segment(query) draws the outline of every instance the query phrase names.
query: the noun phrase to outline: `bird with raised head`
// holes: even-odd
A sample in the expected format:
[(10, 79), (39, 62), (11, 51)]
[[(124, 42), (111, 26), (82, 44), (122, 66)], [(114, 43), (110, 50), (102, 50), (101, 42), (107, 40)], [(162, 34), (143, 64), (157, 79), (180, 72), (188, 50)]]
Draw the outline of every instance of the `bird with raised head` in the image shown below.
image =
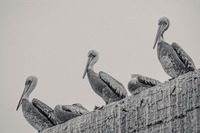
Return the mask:
[(31, 125), (39, 132), (43, 131), (43, 130), (53, 126), (57, 124), (57, 122), (55, 119), (54, 113), (53, 109), (52, 109), (47, 105), (39, 100), (35, 98), (31, 101), (33, 102), (29, 102), (29, 96), (31, 93), (35, 88), (37, 84), (37, 77), (33, 76), (29, 76), (26, 80), (25, 85), (25, 87), (22, 95), (19, 102), (16, 110), (18, 110), (21, 105), (22, 105), (22, 111), (25, 118), (28, 122)]
[(94, 50), (90, 50), (88, 53), (88, 59), (85, 70), (83, 75), (83, 79), (85, 76), (87, 72), (88, 79), (92, 88), (96, 94), (98, 94), (104, 100), (106, 104), (108, 104), (112, 102), (118, 101), (128, 96), (125, 87), (118, 81), (109, 75), (102, 71), (101, 71), (98, 73), (95, 72), (93, 67), (96, 62), (98, 61), (99, 57), (99, 56), (98, 52)]
[(159, 28), (158, 29), (153, 48), (155, 48), (155, 47), (157, 43), (157, 52), (158, 58), (164, 70), (170, 77), (174, 78), (178, 77), (178, 76), (188, 72), (191, 71), (195, 70), (196, 68), (193, 61), (192, 60), (186, 52), (176, 43), (175, 42), (171, 45), (164, 41), (163, 33), (169, 28), (170, 22), (168, 18), (164, 17), (163, 17), (159, 19), (158, 24)]

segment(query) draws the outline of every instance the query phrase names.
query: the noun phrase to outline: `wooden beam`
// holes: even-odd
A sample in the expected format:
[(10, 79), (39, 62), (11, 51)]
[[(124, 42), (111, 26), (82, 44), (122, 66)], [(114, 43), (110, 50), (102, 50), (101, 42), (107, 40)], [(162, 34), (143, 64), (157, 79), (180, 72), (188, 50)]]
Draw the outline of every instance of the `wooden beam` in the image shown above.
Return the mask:
[(106, 106), (103, 110), (92, 111), (87, 114), (80, 116), (70, 120), (65, 123), (55, 126), (44, 131), (41, 133), (82, 133), (80, 132), (89, 133), (147, 133), (163, 133), (176, 132), (185, 133), (183, 132), (191, 133), (195, 133), (200, 132), (200, 69), (198, 69), (193, 72), (188, 73), (180, 76), (176, 79), (169, 81), (163, 83), (156, 86), (143, 91), (135, 96), (131, 96), (118, 102), (112, 103)]

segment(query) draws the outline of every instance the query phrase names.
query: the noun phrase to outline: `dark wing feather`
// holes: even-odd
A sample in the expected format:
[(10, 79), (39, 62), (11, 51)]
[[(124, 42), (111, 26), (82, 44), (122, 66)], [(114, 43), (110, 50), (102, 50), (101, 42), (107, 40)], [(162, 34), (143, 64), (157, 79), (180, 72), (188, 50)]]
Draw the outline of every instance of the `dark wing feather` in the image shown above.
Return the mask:
[(71, 107), (71, 105), (56, 105), (54, 109), (54, 113), (57, 121), (58, 121), (58, 124), (64, 123), (65, 122), (78, 116), (80, 116), (80, 114), (75, 114), (77, 113), (72, 112)]
[(138, 76), (138, 81), (145, 84), (152, 86), (155, 86), (159, 84), (160, 83), (162, 83), (160, 81), (147, 77), (142, 76)]
[(47, 105), (41, 101), (35, 98), (32, 100), (32, 103), (44, 116), (48, 118), (48, 119), (53, 125), (57, 125), (57, 122), (54, 115), (54, 110)]
[(112, 89), (114, 93), (118, 95), (119, 97), (124, 98), (128, 96), (127, 93), (126, 89), (125, 88), (122, 84), (112, 77), (104, 72), (100, 71), (102, 72), (99, 72), (99, 75), (102, 80)]
[(77, 115), (81, 115), (89, 112), (87, 109), (82, 106), (78, 106), (75, 104), (73, 105), (64, 105), (61, 107), (65, 110)]
[(183, 63), (186, 67), (186, 68), (188, 71), (192, 71), (196, 69), (196, 68), (193, 61), (192, 60), (189, 56), (178, 44), (174, 42), (173, 44), (172, 42), (172, 47), (175, 51), (177, 54), (179, 58)]

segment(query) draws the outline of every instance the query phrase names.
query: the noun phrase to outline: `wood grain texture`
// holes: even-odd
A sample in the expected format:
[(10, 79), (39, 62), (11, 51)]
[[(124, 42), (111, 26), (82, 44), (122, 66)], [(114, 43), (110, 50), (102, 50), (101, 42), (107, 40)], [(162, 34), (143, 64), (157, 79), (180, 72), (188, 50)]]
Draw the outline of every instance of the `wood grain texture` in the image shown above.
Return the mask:
[(110, 104), (105, 106), (102, 110), (96, 110), (70, 120), (65, 123), (46, 129), (41, 133), (147, 133), (199, 133), (200, 131), (200, 69), (187, 73), (173, 80), (165, 82), (154, 87), (148, 89), (141, 92), (137, 95), (132, 95), (120, 101), (116, 102)]

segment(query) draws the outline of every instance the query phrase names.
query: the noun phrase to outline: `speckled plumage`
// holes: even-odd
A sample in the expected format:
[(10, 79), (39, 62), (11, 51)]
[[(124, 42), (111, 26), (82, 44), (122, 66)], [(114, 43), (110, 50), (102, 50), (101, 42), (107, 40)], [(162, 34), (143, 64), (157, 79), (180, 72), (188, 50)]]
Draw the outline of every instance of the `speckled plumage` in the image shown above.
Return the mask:
[(180, 60), (182, 61), (186, 68), (186, 71), (194, 71), (196, 68), (193, 61), (192, 60), (189, 56), (178, 44), (174, 42), (175, 43), (171, 43), (173, 44), (171, 45), (176, 52)]
[(39, 132), (43, 131), (43, 130), (48, 128), (54, 126), (53, 123), (50, 122), (47, 117), (43, 116), (45, 115), (41, 113), (32, 103), (25, 99), (23, 99), (22, 104), (22, 111), (25, 118), (30, 125), (31, 125)]
[(147, 77), (137, 74), (133, 74), (130, 81), (128, 83), (128, 88), (129, 92), (133, 95), (135, 95), (148, 88), (150, 88), (157, 85), (161, 83), (161, 82), (152, 78)]
[(98, 74), (93, 71), (94, 70), (89, 69), (87, 72), (88, 79), (90, 83), (92, 88), (99, 96), (103, 98), (103, 99), (106, 103), (107, 104), (117, 101), (118, 101), (126, 97), (127, 97), (127, 93), (123, 85), (120, 83), (115, 79), (103, 72), (102, 71)]
[(39, 100), (34, 98), (31, 103), (30, 101), (29, 103), (29, 96), (36, 86), (37, 84), (37, 79), (35, 76), (31, 76), (29, 77), (28, 77), (25, 83), (25, 87), (16, 110), (18, 110), (21, 104), (22, 106), (22, 111), (25, 118), (28, 122), (31, 125), (39, 132), (43, 131), (43, 130), (53, 126), (57, 124), (57, 123), (53, 115), (53, 110), (48, 106), (44, 103)]
[(170, 45), (163, 41), (162, 40), (159, 44), (158, 42), (157, 51), (158, 58), (164, 70), (167, 74), (173, 78), (185, 73), (186, 71), (185, 66), (181, 60), (180, 60), (178, 56), (174, 50), (171, 46), (172, 45)]
[(78, 116), (88, 113), (89, 111), (80, 104), (74, 104), (70, 105), (59, 105), (55, 106), (54, 111), (54, 113), (55, 117), (59, 124), (63, 123)]
[(108, 104), (112, 102), (118, 101), (128, 96), (125, 87), (118, 81), (109, 75), (104, 72), (100, 71), (98, 74), (94, 72), (93, 67), (93, 66), (97, 61), (99, 57), (98, 54), (98, 52), (94, 50), (90, 50), (88, 54), (88, 62), (86, 66), (85, 72), (83, 78), (85, 75), (85, 73), (87, 73), (88, 79), (90, 83), (92, 88), (95, 92), (97, 94)]
[(33, 100), (32, 98), (32, 103), (41, 113), (42, 111), (42, 113), (46, 118), (47, 116), (47, 118), (53, 125), (57, 125), (58, 124), (55, 118), (54, 114), (54, 110), (47, 105), (41, 101), (35, 98)]
[(164, 70), (167, 74), (173, 78), (179, 77), (178, 76), (188, 72), (191, 71), (195, 70), (196, 68), (192, 60), (186, 52), (176, 43), (174, 43), (171, 45), (165, 42), (163, 36), (164, 32), (168, 29), (169, 25), (169, 21), (168, 18), (164, 17), (159, 20), (159, 27), (156, 38), (154, 46), (155, 47), (157, 43), (157, 52), (158, 58)]
[(102, 71), (99, 72), (99, 77), (103, 80), (114, 93), (116, 93), (117, 96), (123, 99), (124, 98), (127, 96), (127, 92), (123, 85), (118, 81), (112, 77), (108, 74)]

